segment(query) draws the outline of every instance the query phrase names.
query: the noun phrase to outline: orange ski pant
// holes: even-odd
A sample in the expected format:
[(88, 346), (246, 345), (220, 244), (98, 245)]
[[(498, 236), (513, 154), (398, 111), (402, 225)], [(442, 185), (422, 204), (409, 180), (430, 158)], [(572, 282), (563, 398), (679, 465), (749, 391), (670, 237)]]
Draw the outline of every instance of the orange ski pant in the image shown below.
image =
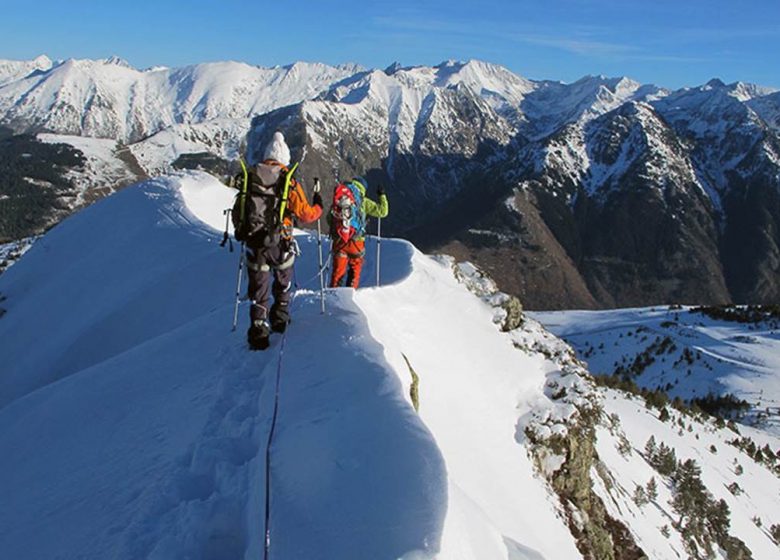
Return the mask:
[(365, 254), (365, 240), (351, 240), (345, 244), (340, 245), (333, 253), (333, 268), (330, 287), (339, 287), (345, 275), (347, 276), (347, 286), (357, 289), (359, 285), (360, 276)]

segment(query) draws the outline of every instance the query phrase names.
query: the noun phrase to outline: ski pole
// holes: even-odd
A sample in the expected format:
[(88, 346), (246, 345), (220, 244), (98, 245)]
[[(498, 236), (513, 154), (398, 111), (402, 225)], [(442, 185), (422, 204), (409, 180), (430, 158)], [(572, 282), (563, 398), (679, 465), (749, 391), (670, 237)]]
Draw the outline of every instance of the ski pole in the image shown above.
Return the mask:
[(381, 218), (377, 218), (377, 247), (376, 270), (376, 285), (380, 287), (380, 267), (381, 245)]
[(245, 256), (244, 244), (242, 241), (240, 249), (240, 256), (238, 269), (238, 273), (235, 304), (232, 328), (232, 331), (235, 331), (237, 327), (238, 313), (240, 300), (241, 284), (243, 268)]
[[(323, 264), (323, 260), (321, 224), (321, 218), (318, 218), (317, 223), (318, 260), (320, 287), (321, 313), (324, 314), (325, 312), (324, 279), (323, 272), (324, 267)], [(320, 193), (320, 183), (319, 178), (314, 177), (314, 193)]]
[(229, 241), (229, 248), (230, 252), (233, 252), (233, 245), (232, 240), (229, 236), (229, 223), (231, 215), (231, 209), (226, 209), (222, 212), (226, 217), (226, 225), (222, 240), (219, 247), (224, 247)]

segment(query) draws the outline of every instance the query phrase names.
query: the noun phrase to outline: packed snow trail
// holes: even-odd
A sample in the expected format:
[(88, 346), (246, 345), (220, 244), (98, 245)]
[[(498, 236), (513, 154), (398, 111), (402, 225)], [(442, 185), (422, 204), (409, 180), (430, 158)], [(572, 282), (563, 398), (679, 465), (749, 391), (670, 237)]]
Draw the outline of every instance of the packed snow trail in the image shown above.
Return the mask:
[[(270, 425), (279, 337), (265, 353), (246, 351), (246, 307), (242, 307), (239, 333), (230, 333), (237, 254), (218, 247), (219, 232), (195, 217), (206, 210), (221, 222), (221, 208), (230, 206), (232, 193), (201, 174), (149, 181), (96, 204), (56, 227), (0, 279), (7, 314), (0, 321), (0, 354), (4, 357), (0, 385), (0, 550), (10, 558), (168, 558), (255, 559), (263, 555), (264, 447)], [(409, 558), (438, 549), (447, 502), (445, 464), (433, 438), (406, 401), (396, 376), (384, 360), (381, 347), (371, 339), (364, 320), (347, 289), (328, 294), (329, 315), (321, 316), (316, 293), (302, 290), (297, 297), (283, 364), (277, 431), (272, 449), (271, 558)], [(409, 274), (409, 246), (388, 243), (383, 254), (387, 282)], [(304, 255), (295, 269), (301, 283), (316, 275), (316, 240), (299, 235)]]

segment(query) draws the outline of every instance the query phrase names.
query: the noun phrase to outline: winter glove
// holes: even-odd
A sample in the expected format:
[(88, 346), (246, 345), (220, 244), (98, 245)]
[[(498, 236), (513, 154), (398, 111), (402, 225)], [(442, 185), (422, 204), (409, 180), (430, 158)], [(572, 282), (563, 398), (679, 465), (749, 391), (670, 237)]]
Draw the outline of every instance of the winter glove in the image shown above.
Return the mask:
[(318, 206), (320, 206), (320, 208), (324, 208), (323, 200), (321, 194), (318, 192), (314, 192), (313, 197), (313, 205)]
[(377, 195), (380, 197), (385, 195), (386, 193), (384, 187), (380, 184), (377, 189)]

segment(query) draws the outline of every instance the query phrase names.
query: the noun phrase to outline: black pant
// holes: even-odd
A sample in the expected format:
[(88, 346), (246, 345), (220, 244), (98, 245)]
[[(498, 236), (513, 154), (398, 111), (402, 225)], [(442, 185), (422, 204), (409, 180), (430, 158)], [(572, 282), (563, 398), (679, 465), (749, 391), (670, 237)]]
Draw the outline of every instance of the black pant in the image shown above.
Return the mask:
[[(249, 281), (248, 290), (248, 297), (251, 303), (250, 312), (250, 319), (252, 323), (257, 320), (266, 320), (269, 316), (269, 295), (273, 294), (274, 306), (287, 308), (291, 297), (294, 254), (280, 245), (275, 247), (258, 249), (247, 248), (246, 255)], [(273, 273), (273, 284), (270, 282)]]

